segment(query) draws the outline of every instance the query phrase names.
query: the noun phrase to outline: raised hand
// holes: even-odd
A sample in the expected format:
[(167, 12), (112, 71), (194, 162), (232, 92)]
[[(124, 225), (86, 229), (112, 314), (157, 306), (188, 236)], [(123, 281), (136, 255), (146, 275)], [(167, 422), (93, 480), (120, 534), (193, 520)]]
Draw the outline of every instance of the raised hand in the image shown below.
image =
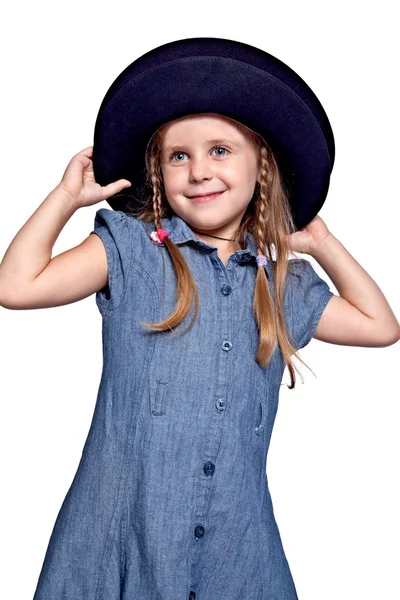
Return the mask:
[(289, 235), (289, 243), (291, 251), (302, 253), (306, 253), (312, 255), (321, 243), (322, 244), (331, 234), (331, 233), (325, 223), (319, 215), (316, 215), (305, 227), (298, 231)]
[(104, 186), (102, 186), (95, 181), (92, 160), (93, 146), (89, 146), (75, 155), (69, 163), (64, 173), (61, 181), (57, 187), (66, 192), (76, 203), (78, 207), (88, 206), (93, 205), (102, 201), (131, 185), (128, 180), (122, 179)]

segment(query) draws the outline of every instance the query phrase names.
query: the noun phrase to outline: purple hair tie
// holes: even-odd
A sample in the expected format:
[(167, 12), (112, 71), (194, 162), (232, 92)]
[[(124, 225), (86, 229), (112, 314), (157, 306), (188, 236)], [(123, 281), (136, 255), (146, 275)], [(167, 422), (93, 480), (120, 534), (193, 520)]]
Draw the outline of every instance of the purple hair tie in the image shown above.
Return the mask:
[(266, 256), (261, 254), (262, 255), (257, 255), (256, 259), (258, 267), (263, 266), (267, 264), (267, 260)]

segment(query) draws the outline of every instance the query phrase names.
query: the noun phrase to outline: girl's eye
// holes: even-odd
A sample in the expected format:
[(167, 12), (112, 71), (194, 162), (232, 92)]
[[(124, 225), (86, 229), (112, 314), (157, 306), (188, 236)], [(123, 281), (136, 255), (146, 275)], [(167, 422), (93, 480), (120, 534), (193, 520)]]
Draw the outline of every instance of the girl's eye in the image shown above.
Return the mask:
[[(173, 158), (177, 155), (181, 155), (186, 153), (183, 152), (175, 152), (171, 155), (171, 159), (175, 159)], [(178, 162), (180, 162), (179, 160)]]
[[(225, 148), (221, 146), (220, 148), (220, 146), (216, 146), (215, 149), (217, 149), (221, 150), (221, 149), (226, 151), (227, 152), (229, 151)], [(224, 154), (221, 155), (220, 153), (219, 156), (224, 156)]]
[[(177, 155), (182, 155), (187, 153), (179, 151), (178, 152), (174, 152), (171, 156), (171, 159), (175, 159), (173, 158)], [(227, 149), (221, 146), (217, 146), (212, 149), (212, 150), (216, 149), (220, 150), (224, 150), (225, 152), (229, 152)], [(218, 154), (218, 156), (225, 156), (225, 154)], [(174, 161), (177, 162), (181, 162), (179, 159), (178, 161)]]

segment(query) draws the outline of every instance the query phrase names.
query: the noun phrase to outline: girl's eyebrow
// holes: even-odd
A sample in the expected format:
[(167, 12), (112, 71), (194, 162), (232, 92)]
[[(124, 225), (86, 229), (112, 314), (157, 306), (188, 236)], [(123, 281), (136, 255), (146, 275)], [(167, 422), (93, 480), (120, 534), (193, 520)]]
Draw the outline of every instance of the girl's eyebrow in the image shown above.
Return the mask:
[[(227, 138), (220, 138), (218, 139), (207, 140), (206, 143), (209, 144), (229, 144), (233, 146), (237, 146), (238, 144), (232, 140), (231, 140)], [(189, 147), (185, 144), (183, 144), (178, 146), (176, 145), (172, 146), (168, 146), (164, 149), (166, 152), (171, 151), (175, 151), (184, 148), (185, 148)]]

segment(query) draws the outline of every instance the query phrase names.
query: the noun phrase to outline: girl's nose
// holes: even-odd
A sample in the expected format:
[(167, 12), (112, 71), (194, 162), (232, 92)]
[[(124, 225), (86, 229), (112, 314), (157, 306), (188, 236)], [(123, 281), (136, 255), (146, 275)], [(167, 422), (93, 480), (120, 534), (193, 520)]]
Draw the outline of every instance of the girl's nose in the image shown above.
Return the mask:
[(207, 178), (211, 178), (213, 175), (212, 167), (211, 166), (209, 157), (198, 157), (191, 160), (190, 169), (190, 176), (191, 180), (201, 180)]

